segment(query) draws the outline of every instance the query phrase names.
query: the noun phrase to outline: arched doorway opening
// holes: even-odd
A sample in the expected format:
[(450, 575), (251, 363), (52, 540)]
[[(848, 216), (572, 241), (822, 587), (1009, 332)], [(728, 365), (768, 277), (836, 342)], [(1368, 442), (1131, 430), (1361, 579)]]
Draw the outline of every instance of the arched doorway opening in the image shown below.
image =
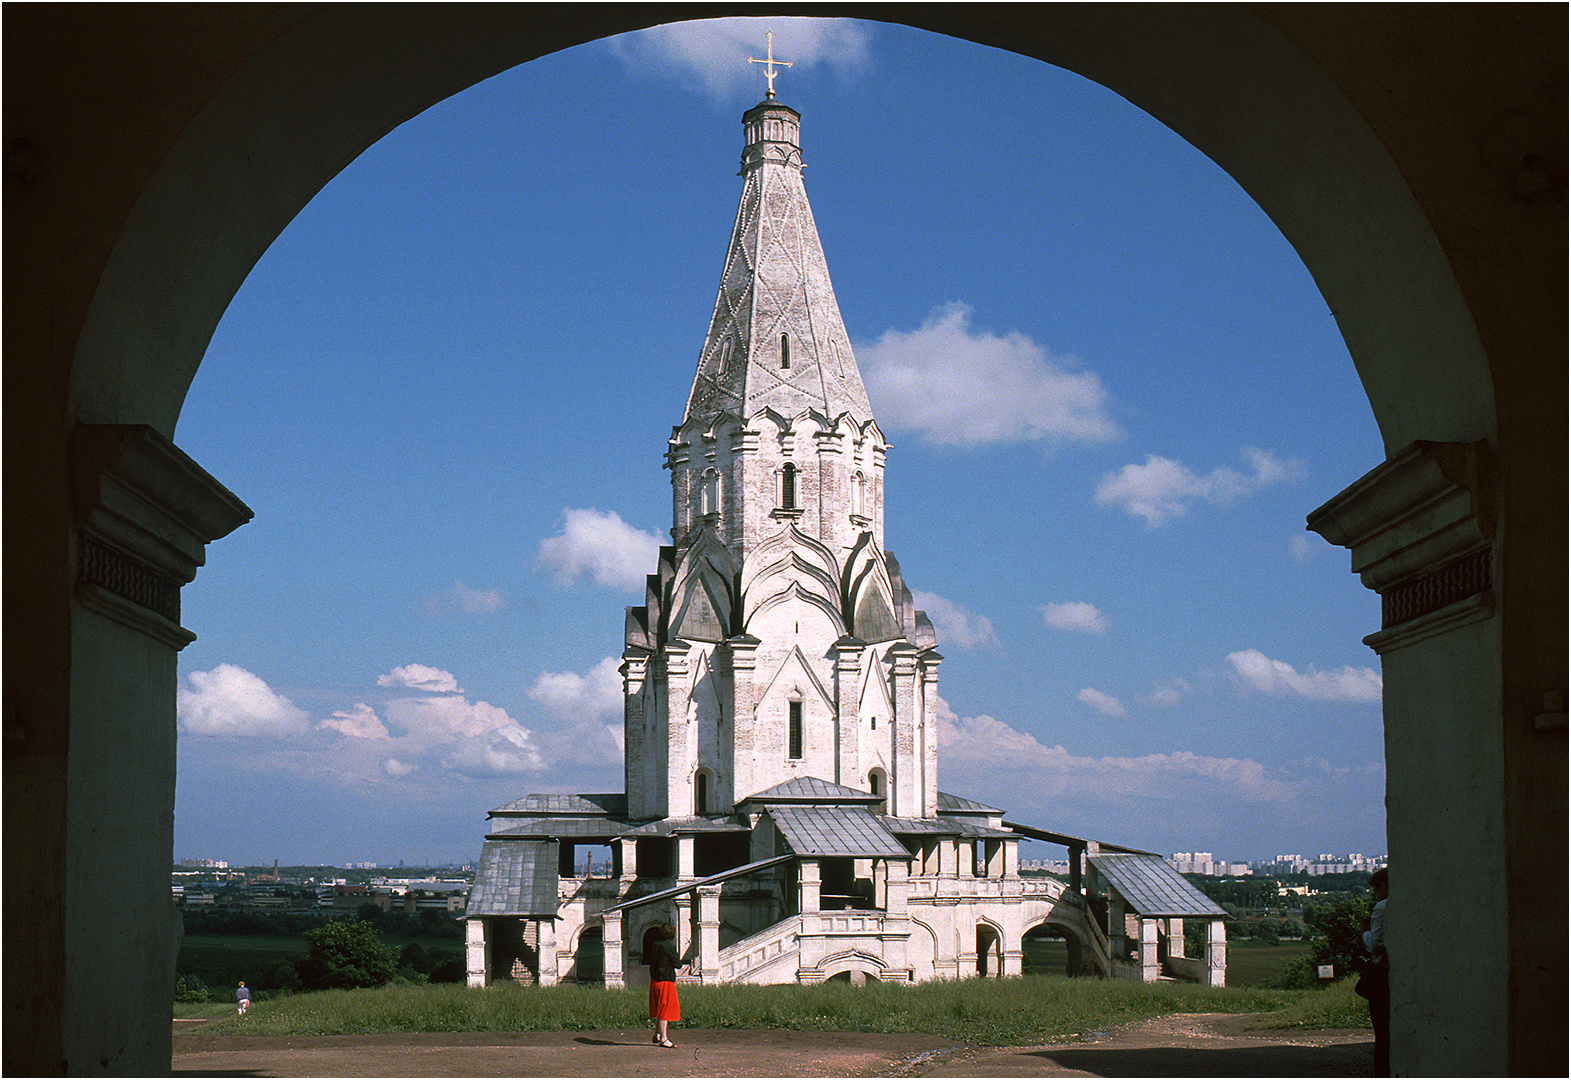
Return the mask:
[(595, 984), (604, 982), (605, 974), (604, 929), (600, 926), (584, 927), (580, 935), (573, 954), (573, 968), (571, 976), (580, 984)]
[(997, 927), (987, 923), (977, 923), (975, 930), (975, 951), (976, 973), (979, 977), (1001, 978), (1004, 974), (1002, 937)]
[[(1492, 926), (1486, 963), (1461, 994), (1423, 973), (1445, 971), (1443, 949), (1416, 939), (1394, 981), (1436, 1028), (1466, 1033), (1462, 1071), (1563, 1071), (1564, 988), (1540, 976), (1546, 926), (1552, 953), (1564, 956), (1564, 894), (1534, 851), (1564, 851), (1564, 702), (1565, 586), (1564, 537), (1563, 372), (1541, 387), (1563, 349), (1563, 257), (1516, 183), (1508, 120), (1546, 107), (1523, 82), (1563, 85), (1563, 59), (1543, 61), (1533, 43), (1564, 39), (1552, 15), (1516, 12), (1504, 20), (1448, 12), (1443, 35), (1402, 13), (1382, 12), (1379, 25), (1319, 12), (1246, 8), (1086, 9), (1053, 7), (996, 15), (909, 12), (912, 22), (1063, 65), (1125, 94), (1208, 153), (1269, 211), (1314, 272), (1344, 331), (1393, 461), (1411, 443), (1448, 443), (1485, 453), (1419, 454), (1445, 481), (1474, 496), (1495, 564), (1490, 607), (1470, 628), (1438, 627), (1386, 657), (1392, 856), (1413, 855), (1408, 879), (1433, 918)], [(36, 262), (14, 298), (27, 319), (10, 327), (30, 370), (13, 436), (27, 446), (25, 481), (11, 490), (37, 509), (9, 554), (29, 569), (5, 599), (36, 630), (9, 655), (41, 678), (15, 689), (7, 766), (36, 812), (8, 815), (7, 848), (28, 873), (11, 927), (27, 927), (27, 950), (7, 949), (8, 982), (35, 988), (26, 1001), (7, 995), (8, 1030), (33, 1030), (34, 1064), (119, 1058), (128, 1044), (168, 1055), (151, 1003), (175, 932), (163, 916), (168, 882), (135, 867), (168, 858), (167, 787), (173, 665), (142, 638), (93, 624), (72, 603), (76, 553), (68, 508), (74, 425), (143, 425), (168, 437), (207, 336), (250, 265), (300, 206), (358, 149), (427, 104), (523, 59), (635, 25), (615, 11), (566, 28), (531, 11), (491, 6), (436, 15), (425, 7), (386, 14), (373, 29), (354, 8), (205, 15), (214, 25), (201, 65), (138, 48), (137, 33), (168, 41), (167, 27), (106, 27), (90, 48), (71, 48), (96, 30), (30, 15), (22, 41), (41, 91), (76, 72), (165, 64), (158, 98), (126, 111), (95, 97), (84, 107), (18, 102), (40, 145), (68, 130), (73, 175), (92, 188), (85, 200), (38, 188), (13, 238)], [(1505, 884), (1486, 899), (1463, 897), (1423, 853), (1452, 842), (1484, 855), (1480, 874)], [(148, 778), (146, 798), (120, 808), (120, 829), (93, 837), (69, 824), (96, 817), (101, 794), (132, 766)], [(96, 865), (119, 850), (126, 856), (121, 912), (95, 908), (73, 867)], [(1475, 768), (1479, 797), (1461, 808), (1435, 801), (1424, 765), (1432, 754), (1448, 768)], [(122, 963), (73, 964), (79, 937), (106, 929), (134, 945)], [(1396, 1053), (1418, 1071), (1426, 1066), (1422, 1041), (1398, 1031)], [(46, 173), (34, 154), (12, 171), (23, 182)], [(123, 93), (139, 79), (75, 79)], [(1483, 164), (1459, 165), (1455, 147), (1477, 145)], [(651, 24), (675, 13), (651, 4), (636, 17)], [(97, 137), (121, 122), (133, 129), (123, 140)], [(1400, 38), (1412, 46), (1396, 57), (1378, 44)]]
[(1022, 968), (1025, 975), (1074, 977), (1096, 973), (1085, 964), (1080, 938), (1071, 927), (1051, 920), (1046, 920), (1027, 929), (1022, 936)]

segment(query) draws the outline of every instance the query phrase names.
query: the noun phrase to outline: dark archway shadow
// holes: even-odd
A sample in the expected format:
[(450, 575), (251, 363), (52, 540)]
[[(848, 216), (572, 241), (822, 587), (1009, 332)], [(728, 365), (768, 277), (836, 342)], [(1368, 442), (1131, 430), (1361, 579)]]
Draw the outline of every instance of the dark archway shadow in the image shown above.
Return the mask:
[(1279, 1044), (1230, 1048), (1164, 1047), (1132, 1048), (1113, 1046), (1103, 1048), (1092, 1046), (1030, 1052), (1022, 1056), (1072, 1073), (1111, 1077), (1350, 1077), (1374, 1075), (1372, 1036), (1369, 1041), (1325, 1046)]

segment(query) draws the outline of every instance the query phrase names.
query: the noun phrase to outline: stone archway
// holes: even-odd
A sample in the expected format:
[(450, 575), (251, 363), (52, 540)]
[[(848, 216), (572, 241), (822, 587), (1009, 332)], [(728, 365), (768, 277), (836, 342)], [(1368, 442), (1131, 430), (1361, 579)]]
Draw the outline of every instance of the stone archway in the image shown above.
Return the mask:
[(1065, 968), (1062, 974), (1071, 977), (1096, 973), (1095, 968), (1089, 964), (1087, 945), (1082, 936), (1081, 928), (1061, 918), (1049, 917), (1032, 923), (1023, 930), (1021, 937), (1021, 951), (1025, 954), (1027, 941), (1040, 931), (1051, 931), (1054, 936), (1062, 937), (1066, 944)]
[[(1565, 12), (1552, 6), (1493, 9), (1035, 5), (1005, 9), (909, 9), (906, 23), (1052, 62), (1101, 83), (1142, 107), (1216, 161), (1267, 211), (1305, 261), (1342, 329), (1391, 459), (1320, 514), (1321, 531), (1354, 548), (1397, 619), (1384, 636), (1390, 846), (1401, 895), (1432, 924), (1488, 927), (1463, 977), (1453, 974), (1447, 943), (1395, 918), (1395, 1058), (1406, 1072), (1442, 1067), (1429, 1032), (1447, 1031), (1443, 1066), (1459, 1072), (1564, 1072), (1566, 909), (1556, 869), (1566, 846), (1565, 287)], [(11, 679), (6, 690), (6, 848), (17, 873), (6, 899), (6, 1071), (151, 1073), (167, 1066), (170, 1034), (159, 1003), (178, 931), (167, 912), (177, 614), (166, 594), (202, 562), (201, 548), (244, 517), (170, 442), (188, 383), (223, 309), (256, 259), (300, 207), (362, 149), (412, 114), (504, 68), (564, 47), (691, 13), (654, 4), (586, 12), (571, 22), (534, 5), (119, 9), (84, 20), (47, 6), (8, 12), (7, 281), (7, 604)], [(117, 534), (124, 566), (158, 566), (154, 606), (110, 592), (84, 573), (108, 488), (145, 498), (147, 530)], [(1459, 850), (1494, 888), (1459, 890), (1444, 863)], [(1414, 614), (1412, 589), (1450, 601)], [(83, 947), (107, 936), (121, 944), (110, 956)], [(714, 16), (752, 10), (716, 4)]]

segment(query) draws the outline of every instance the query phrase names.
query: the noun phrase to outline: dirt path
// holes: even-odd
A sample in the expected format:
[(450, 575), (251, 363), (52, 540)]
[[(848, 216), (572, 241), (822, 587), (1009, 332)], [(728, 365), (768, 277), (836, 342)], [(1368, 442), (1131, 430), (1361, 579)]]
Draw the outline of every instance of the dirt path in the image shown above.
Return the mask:
[(196, 1023), (176, 1023), (173, 1066), (174, 1076), (351, 1077), (454, 1077), (835, 1076), (858, 1077), (1046, 1076), (1272, 1076), (1331, 1077), (1372, 1075), (1372, 1037), (1368, 1031), (1249, 1032), (1250, 1015), (1179, 1015), (1132, 1023), (1071, 1044), (1031, 1047), (974, 1047), (941, 1037), (924, 1035), (682, 1029), (672, 1034), (682, 1044), (673, 1050), (651, 1046), (647, 1031), (404, 1034), (297, 1038), (260, 1036), (204, 1035)]

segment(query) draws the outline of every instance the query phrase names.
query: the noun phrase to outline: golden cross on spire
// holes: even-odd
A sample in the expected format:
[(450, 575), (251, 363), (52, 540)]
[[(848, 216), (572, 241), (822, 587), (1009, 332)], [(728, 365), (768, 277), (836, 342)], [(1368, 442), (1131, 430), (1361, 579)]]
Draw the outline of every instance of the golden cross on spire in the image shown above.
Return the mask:
[(779, 64), (789, 68), (793, 66), (792, 62), (774, 60), (772, 53), (772, 31), (768, 31), (767, 36), (768, 46), (767, 59), (759, 59), (748, 57), (750, 63), (767, 63), (766, 74), (768, 82), (766, 98), (774, 99), (773, 80), (776, 76), (775, 65)]

